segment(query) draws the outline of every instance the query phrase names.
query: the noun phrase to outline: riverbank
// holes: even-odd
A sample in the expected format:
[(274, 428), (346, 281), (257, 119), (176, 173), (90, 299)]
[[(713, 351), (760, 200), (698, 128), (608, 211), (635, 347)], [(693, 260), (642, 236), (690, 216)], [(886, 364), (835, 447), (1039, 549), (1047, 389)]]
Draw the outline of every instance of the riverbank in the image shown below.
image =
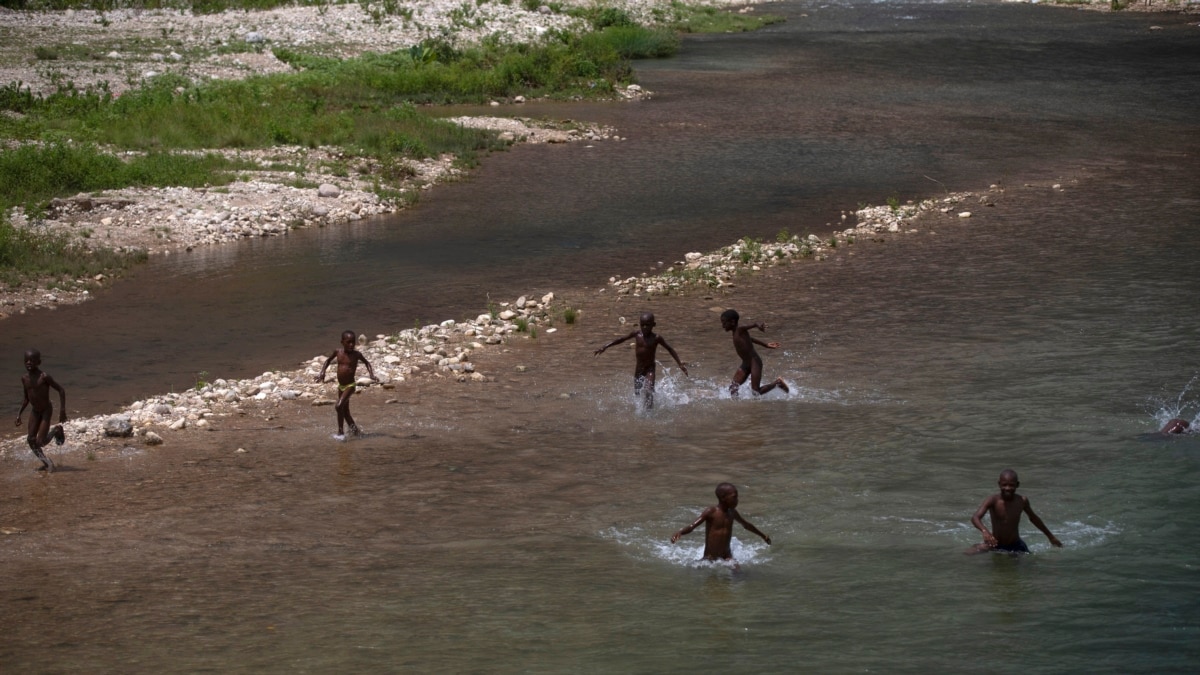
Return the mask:
[[(458, 3), (434, 0), (390, 14), (359, 4), (277, 8), (263, 11), (194, 15), (176, 10), (60, 11), (56, 12), (0, 10), (0, 80), (14, 90), (44, 95), (60, 88), (106, 91), (117, 97), (162, 75), (180, 76), (197, 83), (293, 71), (275, 56), (280, 50), (341, 59), (405, 49), (435, 38), (458, 48), (488, 40), (531, 42), (550, 31), (584, 30), (588, 20), (579, 11), (591, 4), (567, 2), (551, 8), (484, 4), (466, 13)], [(104, 249), (167, 255), (178, 251), (253, 237), (277, 236), (299, 227), (334, 226), (406, 208), (423, 189), (461, 176), (460, 158), (445, 153), (426, 159), (402, 159), (386, 172), (392, 177), (380, 195), (380, 167), (370, 157), (350, 156), (341, 148), (280, 145), (265, 149), (216, 149), (191, 152), (218, 155), (255, 168), (239, 172), (234, 183), (217, 187), (129, 188), (86, 193), (51, 201), (47, 211), (31, 217), (18, 207), (9, 216), (14, 226), (64, 236), (85, 250)], [(616, 140), (615, 131), (582, 122), (480, 117), (453, 120), (466, 127), (494, 130), (502, 143)], [(87, 277), (34, 280), (0, 291), (0, 317), (89, 300), (93, 291), (111, 281), (106, 274), (91, 274)], [(671, 18), (652, 2), (631, 0), (613, 5), (632, 20), (648, 24)], [(617, 97), (638, 100), (649, 95), (635, 85), (616, 87)], [(491, 103), (521, 105), (523, 97)], [(15, 109), (3, 113), (18, 123), (21, 116)], [(112, 150), (119, 158), (133, 155)]]

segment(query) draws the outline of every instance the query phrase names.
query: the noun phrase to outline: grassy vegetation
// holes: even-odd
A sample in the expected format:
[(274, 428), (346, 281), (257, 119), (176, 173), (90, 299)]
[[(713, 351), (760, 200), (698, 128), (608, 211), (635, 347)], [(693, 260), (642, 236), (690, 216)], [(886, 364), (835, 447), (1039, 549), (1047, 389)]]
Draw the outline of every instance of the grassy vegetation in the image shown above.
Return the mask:
[[(105, 87), (84, 91), (65, 81), (54, 94), (34, 95), (17, 83), (0, 85), (0, 137), (28, 144), (0, 151), (0, 282), (12, 284), (23, 278), (44, 275), (80, 276), (92, 269), (126, 265), (128, 257), (105, 253), (90, 254), (60, 236), (12, 228), (6, 214), (16, 205), (37, 218), (52, 198), (128, 186), (221, 186), (233, 180), (239, 167), (218, 155), (197, 155), (197, 149), (267, 148), (278, 145), (334, 146), (347, 158), (369, 158), (383, 168), (376, 174), (376, 191), (386, 199), (408, 202), (415, 198), (395, 187), (412, 173), (404, 161), (453, 153), (465, 167), (474, 165), (479, 155), (505, 146), (493, 132), (465, 128), (423, 115), (416, 106), (424, 104), (477, 103), (517, 96), (571, 98), (611, 96), (615, 87), (633, 82), (631, 59), (669, 57), (680, 48), (679, 32), (747, 30), (772, 20), (674, 3), (657, 17), (664, 27), (640, 27), (622, 10), (610, 7), (569, 8), (540, 0), (489, 0), (535, 9), (542, 4), (584, 20), (592, 29), (582, 33), (551, 31), (540, 44), (506, 44), (495, 38), (462, 50), (443, 40), (432, 40), (398, 51), (342, 60), (276, 47), (274, 56), (296, 68), (292, 73), (196, 83), (176, 75), (161, 75), (118, 97)], [(0, 6), (18, 9), (182, 8), (198, 13), (269, 9), (277, 6), (342, 4), (328, 0), (0, 0)], [(90, 55), (87, 47), (56, 44), (36, 47), (33, 56), (42, 62)], [(398, 0), (375, 0), (368, 11), (410, 17)], [(111, 154), (112, 149), (145, 153), (125, 162)], [(261, 45), (238, 45), (228, 49), (259, 50)], [(464, 22), (473, 5), (464, 3)]]
[(83, 192), (135, 185), (171, 186), (198, 186), (232, 179), (232, 174), (222, 170), (238, 168), (236, 164), (215, 155), (193, 156), (152, 153), (126, 162), (92, 147), (53, 143), (46, 145), (28, 145), (0, 153), (0, 225), (0, 282), (14, 286), (29, 278), (46, 278), (66, 284), (72, 280), (121, 269), (145, 259), (145, 255), (101, 250), (90, 251), (80, 242), (62, 234), (15, 228), (8, 222), (7, 215), (13, 206), (22, 205), (33, 215), (40, 215), (51, 199)]
[(6, 221), (0, 219), (0, 283), (15, 287), (30, 278), (36, 277), (44, 280), (50, 288), (73, 285), (74, 280), (102, 272), (109, 273), (115, 270), (120, 270), (145, 259), (145, 253), (119, 253), (108, 250), (90, 250), (77, 240), (73, 240), (64, 235), (13, 227)]

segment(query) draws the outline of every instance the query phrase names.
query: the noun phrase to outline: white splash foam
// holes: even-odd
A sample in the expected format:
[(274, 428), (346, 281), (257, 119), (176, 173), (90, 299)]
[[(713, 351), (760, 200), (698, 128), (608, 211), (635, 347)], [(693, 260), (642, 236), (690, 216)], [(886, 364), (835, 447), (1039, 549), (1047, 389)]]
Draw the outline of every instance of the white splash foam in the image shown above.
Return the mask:
[(704, 548), (703, 533), (694, 533), (674, 544), (660, 534), (652, 535), (635, 526), (624, 530), (613, 527), (599, 533), (602, 538), (612, 540), (628, 548), (633, 556), (640, 560), (654, 560), (663, 561), (677, 566), (701, 569), (708, 568), (729, 568), (761, 564), (769, 561), (768, 546), (763, 542), (744, 544), (735, 536), (731, 543), (732, 561), (706, 561), (702, 559)]

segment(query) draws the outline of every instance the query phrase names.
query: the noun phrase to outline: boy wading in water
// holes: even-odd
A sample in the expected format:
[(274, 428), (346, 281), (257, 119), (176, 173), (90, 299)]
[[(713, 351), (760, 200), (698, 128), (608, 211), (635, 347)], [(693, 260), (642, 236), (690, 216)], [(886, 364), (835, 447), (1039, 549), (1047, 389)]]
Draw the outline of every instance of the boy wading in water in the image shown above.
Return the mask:
[(734, 309), (727, 309), (720, 317), (723, 329), (733, 333), (733, 343), (736, 351), (742, 362), (734, 374), (732, 383), (729, 390), (732, 398), (737, 398), (740, 387), (749, 376), (752, 391), (757, 395), (765, 394), (777, 387), (786, 393), (790, 390), (781, 377), (766, 386), (760, 386), (762, 375), (762, 360), (754, 348), (755, 344), (774, 350), (781, 345), (777, 342), (764, 342), (750, 336), (749, 331), (753, 327), (765, 333), (767, 325), (763, 323), (756, 323), (745, 326), (738, 326), (739, 315)]
[(656, 377), (656, 351), (659, 344), (669, 352), (684, 374), (688, 374), (687, 368), (682, 363), (676, 352), (661, 335), (656, 335), (653, 331), (656, 324), (654, 314), (646, 311), (640, 317), (639, 323), (640, 328), (626, 336), (616, 339), (596, 350), (594, 356), (601, 354), (609, 347), (617, 345), (630, 339), (635, 339), (635, 353), (636, 357), (634, 377), (634, 385), (635, 397), (644, 393), (646, 408), (652, 408), (654, 403), (654, 393)]
[[(41, 356), (39, 350), (31, 349), (25, 352), (24, 359), (26, 374), (22, 376), (24, 399), (18, 414), (15, 425), (20, 427), (22, 414), (27, 406), (31, 406), (31, 414), (29, 419), (27, 442), (33, 453), (43, 464), (38, 470), (54, 471), (55, 465), (44, 453), (42, 448), (49, 444), (52, 437), (57, 445), (64, 444), (65, 434), (62, 426), (67, 420), (65, 405), (65, 390), (48, 374), (40, 370)], [(50, 425), (53, 412), (50, 396), (50, 389), (57, 390), (60, 400), (60, 423), (51, 429)]]
[(736, 487), (725, 481), (717, 486), (715, 492), (718, 499), (717, 505), (706, 508), (694, 522), (673, 534), (670, 541), (674, 544), (682, 536), (691, 532), (703, 522), (705, 526), (705, 545), (703, 560), (732, 560), (731, 544), (733, 523), (738, 522), (747, 530), (761, 537), (770, 546), (771, 539), (742, 517), (736, 509), (738, 502), (738, 493)]
[[(1019, 535), (1019, 526), (1022, 513), (1027, 513), (1031, 523), (1046, 535), (1053, 546), (1062, 548), (1062, 543), (1052, 534), (1032, 509), (1027, 498), (1015, 492), (1020, 483), (1016, 472), (1007, 468), (1000, 474), (998, 482), (1000, 492), (986, 499), (972, 517), (971, 522), (982, 533), (984, 541), (968, 550), (967, 555), (990, 551), (1017, 553), (1030, 553), (1029, 549)], [(992, 528), (990, 532), (983, 524), (982, 519), (985, 514), (989, 514)]]
[(317, 383), (324, 382), (326, 370), (333, 361), (337, 361), (337, 376), (339, 396), (336, 406), (338, 432), (333, 438), (340, 441), (345, 440), (344, 428), (347, 423), (352, 434), (357, 436), (362, 433), (350, 413), (349, 404), (356, 387), (355, 376), (359, 361), (365, 365), (371, 380), (378, 382), (371, 366), (363, 354), (356, 349), (356, 333), (347, 329), (342, 333), (341, 346), (330, 354), (316, 379)]

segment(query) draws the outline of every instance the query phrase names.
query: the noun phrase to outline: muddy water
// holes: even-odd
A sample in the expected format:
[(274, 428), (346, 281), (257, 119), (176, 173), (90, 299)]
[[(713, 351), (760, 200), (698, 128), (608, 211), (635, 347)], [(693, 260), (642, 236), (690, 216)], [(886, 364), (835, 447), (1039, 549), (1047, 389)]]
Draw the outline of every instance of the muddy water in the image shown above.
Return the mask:
[[(765, 34), (697, 39), (684, 56), (643, 74), (665, 100), (613, 115), (644, 116), (657, 154), (635, 152), (639, 137), (608, 147), (527, 149), (491, 158), (472, 181), (438, 192), (398, 224), (361, 228), (362, 245), (322, 230), (306, 265), (281, 264), (278, 279), (346, 257), (359, 263), (326, 267), (326, 289), (369, 279), (340, 293), (361, 312), (395, 301), (375, 284), (407, 284), (416, 274), (356, 275), (406, 250), (421, 271), (460, 265), (448, 292), (416, 283), (427, 299), (485, 288), (471, 255), (520, 292), (528, 275), (561, 276), (551, 287), (583, 306), (579, 324), (516, 343), (478, 364), (498, 381), (478, 386), (427, 380), (396, 391), (392, 404), (376, 389), (354, 401), (367, 438), (334, 444), (332, 411), (304, 408), (222, 421), (211, 434), (149, 452), (65, 453), (66, 472), (37, 478), (25, 457), (5, 457), (0, 526), (25, 530), (4, 538), (0, 661), (8, 670), (315, 672), (360, 670), (527, 671), (859, 670), (1118, 671), (1183, 671), (1198, 659), (1195, 552), (1182, 526), (1197, 516), (1200, 436), (1160, 439), (1151, 434), (1167, 417), (1200, 415), (1196, 249), (1200, 239), (1194, 100), (1196, 29), (1158, 17), (1108, 17), (1027, 7), (887, 4), (843, 7), (785, 6), (794, 20)], [(697, 238), (720, 245), (756, 226), (834, 219), (838, 202), (775, 177), (784, 165), (810, 178), (860, 173), (869, 202), (927, 184), (927, 178), (1005, 185), (995, 204), (886, 242), (861, 241), (832, 260), (759, 275), (724, 293), (635, 302), (595, 293), (607, 274), (654, 264), (658, 253), (700, 248), (678, 232), (695, 222)], [(1056, 551), (1026, 522), (1033, 557), (960, 556), (977, 538), (967, 518), (1010, 465), (1021, 473), (1022, 491), (1066, 547)], [(632, 353), (589, 354), (645, 308), (689, 365), (690, 379), (665, 366), (657, 409), (640, 412), (630, 398)], [(713, 311), (730, 305), (767, 324), (782, 349), (763, 352), (768, 376), (784, 376), (793, 393), (733, 402), (721, 393), (737, 361)], [(742, 514), (773, 538), (771, 547), (737, 530), (738, 570), (699, 564), (699, 533), (670, 546), (668, 536), (714, 500), (713, 486), (727, 479), (740, 486)], [(273, 256), (254, 266), (231, 265), (208, 307), (217, 325), (228, 299), (241, 284), (266, 284)], [(806, 120), (824, 152), (768, 154), (759, 192), (748, 148), (784, 147)], [(717, 95), (722, 86), (796, 108), (783, 122)], [(318, 303), (327, 293), (303, 293), (308, 316), (292, 333), (339, 328)], [(445, 262), (386, 241), (445, 243)], [(660, 169), (623, 185), (618, 172), (640, 162)], [(680, 121), (708, 127), (669, 126), (655, 111), (675, 104)], [(570, 171), (587, 172), (592, 189), (568, 191)], [(1095, 65), (1117, 39), (1127, 60)], [(721, 147), (741, 162), (704, 169)], [(262, 338), (232, 333), (238, 356)], [(720, 114), (707, 119), (694, 107), (711, 97)], [(720, 189), (696, 181), (721, 171)], [(485, 226), (529, 221), (527, 230)]]

